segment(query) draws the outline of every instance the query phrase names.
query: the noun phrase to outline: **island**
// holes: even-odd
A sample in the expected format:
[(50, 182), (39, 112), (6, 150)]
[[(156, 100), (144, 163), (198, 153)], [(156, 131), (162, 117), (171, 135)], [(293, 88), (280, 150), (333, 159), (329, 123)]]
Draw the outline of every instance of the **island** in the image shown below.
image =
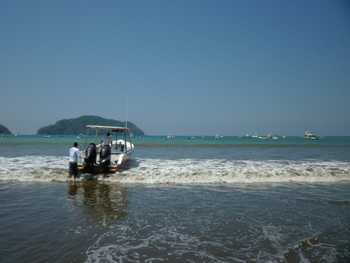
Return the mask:
[[(116, 126), (120, 126), (124, 127), (126, 122), (112, 119), (108, 119), (97, 116), (90, 116), (81, 116), (77, 118), (67, 119), (63, 119), (58, 121), (54, 124), (50, 125), (40, 128), (37, 132), (38, 135), (74, 135), (85, 134), (87, 130), (86, 125), (97, 125)], [(145, 135), (143, 131), (133, 123), (128, 121), (127, 125), (132, 135), (139, 136)]]
[(12, 135), (11, 131), (6, 127), (0, 124), (0, 134), (5, 135)]

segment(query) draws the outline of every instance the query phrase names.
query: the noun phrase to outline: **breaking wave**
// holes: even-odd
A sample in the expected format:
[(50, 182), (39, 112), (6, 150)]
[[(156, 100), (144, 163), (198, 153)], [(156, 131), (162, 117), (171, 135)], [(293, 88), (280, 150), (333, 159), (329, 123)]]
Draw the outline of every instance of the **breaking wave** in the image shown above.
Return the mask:
[[(248, 160), (206, 159), (178, 159), (174, 160), (158, 159), (138, 159), (132, 161), (129, 169), (117, 173), (104, 178), (98, 178), (106, 181), (135, 184), (133, 183), (148, 184), (210, 184), (233, 183), (276, 182), (329, 182), (350, 181), (350, 162), (336, 161), (302, 160), (303, 161), (281, 160), (266, 160), (262, 161)], [(68, 158), (61, 156), (23, 156), (21, 157), (0, 157), (0, 180), (37, 181), (67, 181), (67, 170)]]

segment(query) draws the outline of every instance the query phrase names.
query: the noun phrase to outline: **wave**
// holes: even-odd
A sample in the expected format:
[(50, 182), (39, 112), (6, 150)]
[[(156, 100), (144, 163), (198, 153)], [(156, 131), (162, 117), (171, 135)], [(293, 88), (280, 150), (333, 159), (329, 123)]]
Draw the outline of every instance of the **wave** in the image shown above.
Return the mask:
[(67, 181), (67, 172), (68, 158), (60, 156), (22, 156), (20, 157), (0, 157), (0, 180), (32, 181)]
[[(266, 160), (262, 161), (248, 160), (206, 159), (177, 159), (173, 160), (165, 159), (137, 159), (132, 161), (129, 169), (119, 172), (108, 177), (99, 179), (106, 181), (117, 182), (131, 184), (139, 183), (142, 184), (219, 184), (242, 183), (285, 182), (331, 182), (350, 181), (350, 162), (336, 161), (303, 160), (299, 161), (285, 160)], [(0, 180), (35, 181), (41, 181), (45, 182), (54, 181), (68, 181), (67, 172), (68, 158), (61, 156), (23, 156), (21, 157), (0, 157)]]

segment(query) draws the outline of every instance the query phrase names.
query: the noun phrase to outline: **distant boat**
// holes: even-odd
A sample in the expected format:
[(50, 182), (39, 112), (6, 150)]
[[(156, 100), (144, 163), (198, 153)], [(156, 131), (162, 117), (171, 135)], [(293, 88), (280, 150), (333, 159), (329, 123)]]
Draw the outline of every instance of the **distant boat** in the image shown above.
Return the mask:
[(313, 140), (319, 140), (320, 138), (320, 137), (311, 131), (305, 131), (304, 135), (304, 139)]
[(266, 140), (268, 139), (277, 140), (281, 138), (281, 137), (282, 136), (269, 134), (265, 135), (258, 135), (254, 134), (254, 135), (247, 134), (241, 137), (245, 139), (251, 139), (249, 138), (256, 139)]
[(242, 138), (248, 139), (253, 137), (251, 135), (247, 133), (247, 135), (246, 133), (243, 137), (242, 135)]
[(266, 134), (268, 135), (258, 136), (259, 139), (265, 139), (263, 140), (268, 139), (272, 139), (272, 135), (270, 134)]
[(214, 138), (216, 139), (220, 139), (224, 138), (224, 136), (216, 134)]

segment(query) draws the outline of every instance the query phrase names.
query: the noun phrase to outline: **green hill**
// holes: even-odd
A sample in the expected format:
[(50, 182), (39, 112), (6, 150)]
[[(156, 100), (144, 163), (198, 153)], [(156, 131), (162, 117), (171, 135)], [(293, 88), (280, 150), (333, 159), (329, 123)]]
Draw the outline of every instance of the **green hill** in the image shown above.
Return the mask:
[[(63, 119), (56, 122), (55, 124), (40, 128), (37, 133), (43, 135), (43, 134), (48, 135), (72, 135), (83, 134), (87, 132), (86, 125), (90, 124), (97, 125), (121, 126), (125, 126), (125, 122), (120, 121), (111, 119), (107, 119), (97, 116), (79, 116), (81, 117), (70, 119)], [(128, 127), (133, 135), (144, 135), (144, 133), (141, 129), (131, 122), (128, 121)]]
[(6, 127), (0, 124), (0, 134), (12, 135), (10, 134), (12, 134), (10, 130)]

